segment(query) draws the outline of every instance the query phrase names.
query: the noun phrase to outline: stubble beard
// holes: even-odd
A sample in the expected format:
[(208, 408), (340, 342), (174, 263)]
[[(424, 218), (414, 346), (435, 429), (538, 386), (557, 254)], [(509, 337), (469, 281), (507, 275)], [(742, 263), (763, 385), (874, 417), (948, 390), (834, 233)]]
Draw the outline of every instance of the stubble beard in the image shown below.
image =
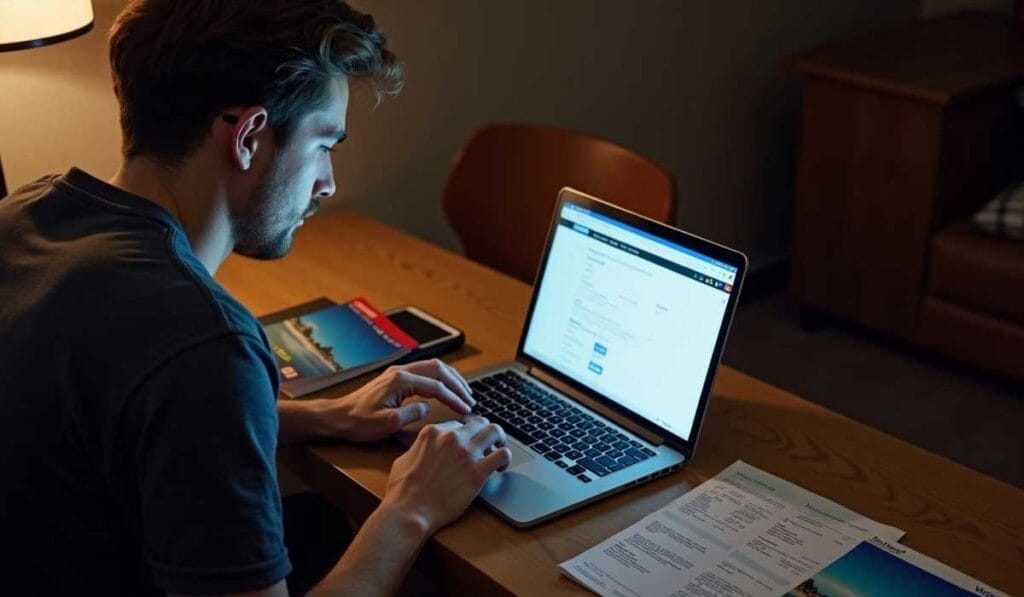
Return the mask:
[(290, 251), (292, 245), (295, 221), (291, 221), (291, 214), (280, 212), (289, 203), (284, 200), (286, 186), (279, 168), (275, 163), (270, 167), (260, 183), (254, 188), (247, 204), (245, 212), (232, 219), (232, 226), (235, 242), (234, 252), (247, 257), (262, 260), (271, 260), (283, 257)]

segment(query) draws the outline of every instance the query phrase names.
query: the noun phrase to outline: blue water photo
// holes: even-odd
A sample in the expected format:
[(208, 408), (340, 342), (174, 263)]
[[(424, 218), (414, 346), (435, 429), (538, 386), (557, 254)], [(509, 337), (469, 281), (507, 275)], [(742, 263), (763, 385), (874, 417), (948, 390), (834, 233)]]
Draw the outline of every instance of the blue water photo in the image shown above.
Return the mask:
[(347, 369), (358, 367), (384, 358), (402, 350), (400, 345), (381, 331), (357, 311), (352, 304), (344, 304), (265, 326), (265, 330), (285, 379), (302, 379), (330, 374)]
[(932, 597), (955, 597), (972, 594), (867, 542), (862, 542), (852, 550), (788, 593), (786, 597), (901, 597), (909, 595), (926, 595)]

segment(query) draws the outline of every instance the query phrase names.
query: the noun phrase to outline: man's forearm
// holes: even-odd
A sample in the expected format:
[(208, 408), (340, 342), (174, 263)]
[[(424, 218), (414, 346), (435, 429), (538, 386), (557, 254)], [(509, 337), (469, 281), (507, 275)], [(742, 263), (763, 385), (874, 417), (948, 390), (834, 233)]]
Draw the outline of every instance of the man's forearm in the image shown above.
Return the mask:
[(308, 442), (333, 436), (331, 430), (327, 428), (327, 418), (323, 416), (323, 410), (327, 404), (327, 400), (295, 400), (282, 398), (278, 400), (277, 405), (279, 423), (278, 442), (283, 445)]
[(403, 509), (384, 503), (369, 517), (337, 565), (328, 575), (310, 594), (319, 596), (378, 595), (390, 595), (396, 592), (430, 533), (428, 524)]

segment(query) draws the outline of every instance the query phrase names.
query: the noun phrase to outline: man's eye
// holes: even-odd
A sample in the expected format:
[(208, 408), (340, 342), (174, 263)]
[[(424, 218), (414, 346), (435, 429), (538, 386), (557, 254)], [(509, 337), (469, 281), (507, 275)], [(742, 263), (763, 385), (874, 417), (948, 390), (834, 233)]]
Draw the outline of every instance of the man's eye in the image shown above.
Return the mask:
[(321, 146), (321, 149), (325, 152), (331, 152), (331, 153), (335, 152), (335, 148), (334, 147), (326, 146)]

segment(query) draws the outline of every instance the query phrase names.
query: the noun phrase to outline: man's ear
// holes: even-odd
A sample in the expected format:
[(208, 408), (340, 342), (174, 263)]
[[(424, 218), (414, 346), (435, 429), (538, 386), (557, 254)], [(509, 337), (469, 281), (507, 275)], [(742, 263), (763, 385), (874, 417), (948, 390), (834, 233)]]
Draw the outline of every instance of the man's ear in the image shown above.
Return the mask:
[(241, 170), (247, 170), (251, 167), (254, 156), (260, 145), (259, 135), (267, 126), (268, 112), (263, 106), (255, 106), (247, 109), (237, 116), (237, 121), (233, 125), (230, 138), (230, 149), (232, 159)]

